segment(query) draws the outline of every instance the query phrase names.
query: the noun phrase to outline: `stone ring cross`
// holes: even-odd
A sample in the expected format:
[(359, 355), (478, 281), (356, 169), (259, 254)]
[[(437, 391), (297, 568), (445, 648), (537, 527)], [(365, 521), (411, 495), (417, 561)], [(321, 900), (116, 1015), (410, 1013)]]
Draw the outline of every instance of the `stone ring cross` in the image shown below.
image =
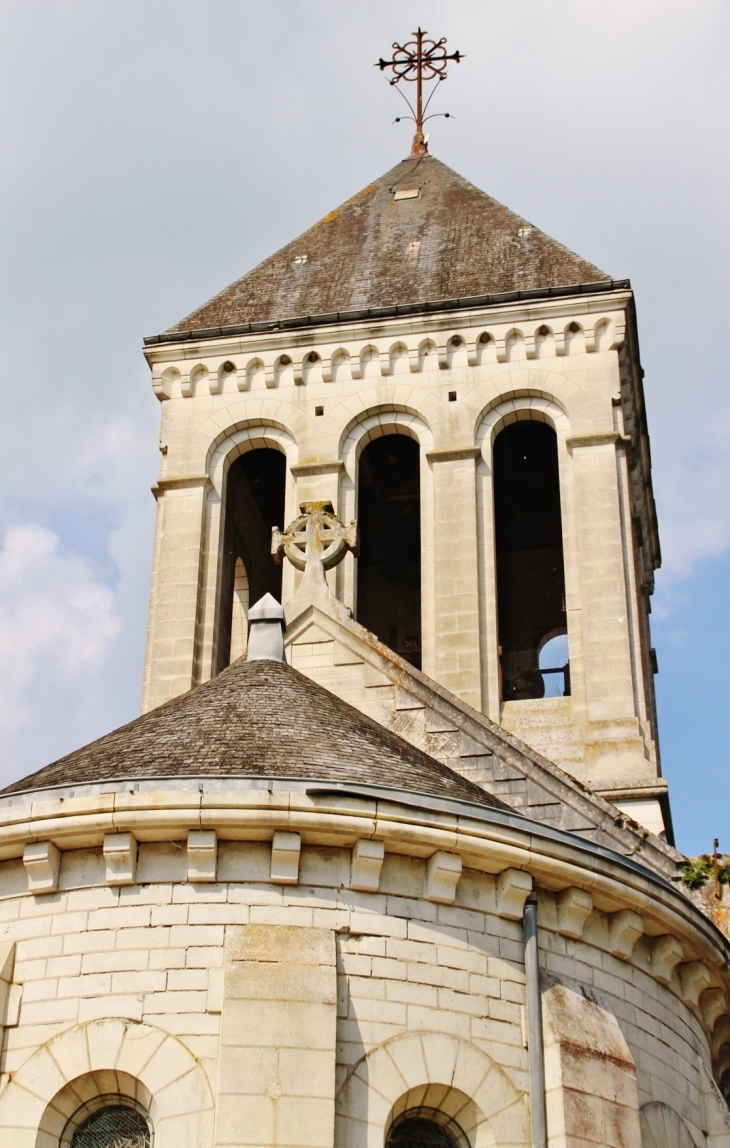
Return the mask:
[(284, 532), (273, 527), (271, 550), (273, 555), (280, 558), (284, 553), (296, 568), (302, 570), (310, 563), (320, 563), (324, 569), (329, 569), (339, 564), (348, 548), (355, 554), (357, 550), (357, 523), (351, 522), (348, 527), (335, 515), (331, 501), (305, 502), (300, 505), (300, 514)]

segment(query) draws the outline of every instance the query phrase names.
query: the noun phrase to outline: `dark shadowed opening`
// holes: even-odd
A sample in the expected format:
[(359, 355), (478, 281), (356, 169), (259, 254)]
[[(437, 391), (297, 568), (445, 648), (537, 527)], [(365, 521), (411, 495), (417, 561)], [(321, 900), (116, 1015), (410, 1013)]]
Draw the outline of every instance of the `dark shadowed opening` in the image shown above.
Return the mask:
[(231, 630), (234, 611), (234, 593), (243, 577), (247, 580), (247, 608), (254, 605), (268, 591), (280, 602), (282, 586), (282, 566), (276, 563), (271, 553), (271, 533), (273, 525), (284, 529), (286, 459), (282, 452), (269, 448), (259, 448), (242, 455), (230, 467), (226, 481), (224, 548), (220, 601), (220, 634), (217, 673), (229, 664), (231, 648)]
[(469, 1141), (462, 1129), (454, 1120), (438, 1109), (422, 1107), (407, 1110), (395, 1119), (389, 1128), (386, 1138), (385, 1148), (469, 1148)]
[(557, 444), (554, 430), (542, 422), (524, 421), (505, 427), (494, 443), (494, 491), (500, 656), (503, 700), (511, 700), (570, 694), (567, 652), (561, 656), (561, 665), (549, 666), (540, 659), (540, 651), (551, 639), (566, 633), (565, 587)]
[(389, 435), (372, 442), (363, 450), (359, 464), (358, 518), (360, 531), (360, 548), (357, 579), (357, 620), (392, 649), (417, 667), (421, 668), (421, 576), (419, 443), (403, 435)]

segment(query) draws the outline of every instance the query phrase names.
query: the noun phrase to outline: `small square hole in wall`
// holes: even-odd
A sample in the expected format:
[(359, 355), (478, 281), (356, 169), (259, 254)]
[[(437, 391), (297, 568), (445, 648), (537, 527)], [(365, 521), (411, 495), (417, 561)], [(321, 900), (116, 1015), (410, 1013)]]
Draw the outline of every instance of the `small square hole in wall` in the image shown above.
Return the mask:
[(448, 400), (451, 402), (456, 401), (457, 397), (457, 393), (454, 391), (450, 391), (448, 394)]
[(324, 410), (323, 406), (316, 406), (315, 409), (315, 416), (323, 416), (324, 412)]

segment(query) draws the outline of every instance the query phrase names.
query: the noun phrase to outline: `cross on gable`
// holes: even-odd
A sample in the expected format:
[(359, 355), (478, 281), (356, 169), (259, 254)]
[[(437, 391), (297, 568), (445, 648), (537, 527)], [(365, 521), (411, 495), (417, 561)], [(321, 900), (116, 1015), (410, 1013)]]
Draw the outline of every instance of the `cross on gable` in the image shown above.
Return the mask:
[(347, 526), (335, 515), (331, 501), (305, 502), (300, 505), (300, 514), (284, 532), (273, 527), (271, 553), (279, 559), (285, 554), (296, 568), (302, 570), (314, 563), (320, 563), (324, 569), (329, 569), (340, 562), (348, 549), (357, 553), (357, 524), (353, 521)]

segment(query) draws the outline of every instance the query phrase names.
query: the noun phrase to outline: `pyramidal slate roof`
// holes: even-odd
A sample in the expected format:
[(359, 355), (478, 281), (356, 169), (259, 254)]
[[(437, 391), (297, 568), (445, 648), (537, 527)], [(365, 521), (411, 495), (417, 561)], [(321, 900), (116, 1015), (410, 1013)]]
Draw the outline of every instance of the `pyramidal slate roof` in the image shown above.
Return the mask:
[(342, 782), (385, 787), (505, 809), (509, 808), (502, 802), (360, 712), (287, 664), (272, 661), (240, 659), (217, 677), (0, 791), (0, 797), (56, 786), (169, 777), (247, 777)]
[[(192, 331), (209, 331), (226, 327), (413, 304), (611, 282), (610, 277), (521, 218), (432, 156), (407, 158), (165, 333), (165, 337)], [(402, 197), (407, 190), (418, 195)]]

